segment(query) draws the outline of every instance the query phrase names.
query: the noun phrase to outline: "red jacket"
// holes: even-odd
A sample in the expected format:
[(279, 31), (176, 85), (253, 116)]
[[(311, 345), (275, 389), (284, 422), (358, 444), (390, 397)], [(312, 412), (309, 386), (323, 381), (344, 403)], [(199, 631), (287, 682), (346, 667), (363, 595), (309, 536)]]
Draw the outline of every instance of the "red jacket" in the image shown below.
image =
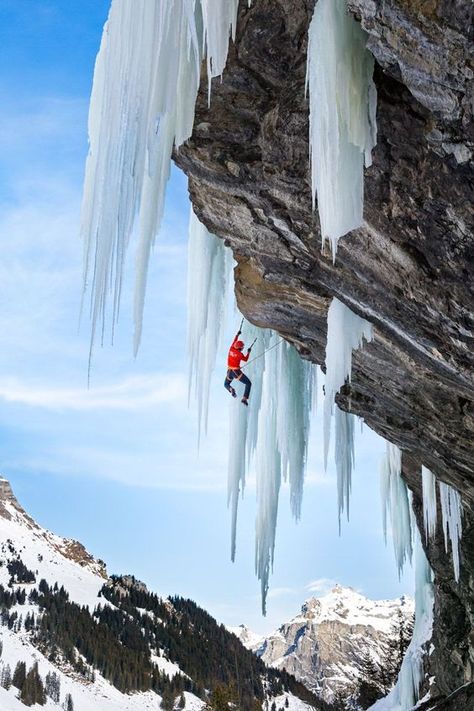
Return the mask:
[(239, 349), (235, 348), (235, 344), (239, 339), (239, 334), (235, 336), (235, 337), (229, 350), (228, 357), (227, 365), (229, 369), (239, 369), (241, 361), (247, 362), (249, 357), (249, 350), (245, 356)]

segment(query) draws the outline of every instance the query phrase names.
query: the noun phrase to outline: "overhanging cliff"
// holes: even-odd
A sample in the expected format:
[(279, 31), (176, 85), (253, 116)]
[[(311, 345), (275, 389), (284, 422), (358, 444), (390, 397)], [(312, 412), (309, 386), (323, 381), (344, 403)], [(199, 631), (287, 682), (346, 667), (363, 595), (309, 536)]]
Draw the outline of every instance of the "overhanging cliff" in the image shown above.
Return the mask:
[(312, 361), (323, 364), (326, 339), (326, 312), (334, 295), (374, 326), (374, 340), (354, 356), (352, 382), (338, 397), (339, 405), (361, 416), (376, 431), (404, 450), (406, 478), (415, 495), (419, 493), (421, 463), (461, 492), (465, 508), (461, 582), (456, 586), (440, 536), (427, 552), (436, 575), (435, 650), (431, 658), (439, 695), (445, 696), (474, 679), (472, 526), (474, 514), (474, 357), (473, 116), (474, 112), (473, 7), (470, 1), (351, 0), (350, 9), (369, 34), (369, 46), (376, 60), (378, 141), (372, 167), (366, 171), (364, 226), (341, 239), (334, 264), (328, 249), (321, 250), (318, 215), (312, 211), (308, 151), (308, 105), (304, 91), (308, 27), (314, 6), (313, 0), (253, 0), (251, 8), (241, 1), (236, 43), (232, 46), (222, 82), (214, 81), (210, 107), (207, 100), (207, 80), (203, 80), (198, 99), (193, 137), (175, 153), (175, 160), (189, 176), (191, 196), (198, 218), (232, 247), (236, 261), (236, 294), (241, 311), (255, 324), (276, 329)]

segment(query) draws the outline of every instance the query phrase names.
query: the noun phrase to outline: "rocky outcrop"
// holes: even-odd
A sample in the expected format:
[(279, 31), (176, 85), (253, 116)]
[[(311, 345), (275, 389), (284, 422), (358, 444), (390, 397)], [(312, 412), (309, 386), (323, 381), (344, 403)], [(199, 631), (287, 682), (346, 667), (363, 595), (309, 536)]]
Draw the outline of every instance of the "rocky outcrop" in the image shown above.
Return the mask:
[[(341, 239), (335, 263), (326, 247), (321, 250), (318, 219), (311, 207), (308, 162), (308, 104), (304, 94), (307, 33), (314, 0), (254, 0), (250, 8), (241, 1), (236, 42), (232, 47), (223, 80), (214, 82), (210, 108), (204, 81), (199, 95), (193, 137), (174, 157), (188, 175), (192, 202), (200, 219), (231, 246), (237, 260), (236, 293), (240, 309), (255, 324), (276, 329), (313, 362), (324, 363), (327, 307), (334, 295), (374, 325), (374, 341), (354, 356), (352, 384), (342, 389), (337, 402), (361, 417), (377, 432), (400, 447), (411, 462), (405, 471), (410, 488), (417, 490), (421, 463), (462, 492), (465, 507), (462, 581), (456, 589), (439, 540), (427, 551), (436, 573), (437, 646), (432, 658), (440, 694), (447, 695), (474, 678), (473, 608), (470, 535), (474, 513), (474, 465), (472, 441), (474, 432), (474, 349), (473, 124), (473, 4), (468, 0), (384, 0), (350, 0), (350, 10), (368, 32), (368, 43), (376, 61), (375, 81), (378, 93), (378, 141), (372, 167), (366, 171), (364, 226)], [(448, 671), (444, 669), (443, 621), (455, 605), (454, 628), (462, 619)]]
[(392, 600), (371, 601), (352, 589), (336, 585), (330, 592), (320, 598), (309, 598), (302, 607), (301, 613), (288, 622), (282, 624), (276, 632), (254, 646), (254, 650), (268, 665), (287, 670), (319, 696), (330, 702), (334, 700), (335, 695), (353, 695), (361, 678), (364, 660), (371, 659), (378, 662), (386, 657), (387, 650), (397, 633), (406, 635), (414, 610), (413, 601), (407, 598)]

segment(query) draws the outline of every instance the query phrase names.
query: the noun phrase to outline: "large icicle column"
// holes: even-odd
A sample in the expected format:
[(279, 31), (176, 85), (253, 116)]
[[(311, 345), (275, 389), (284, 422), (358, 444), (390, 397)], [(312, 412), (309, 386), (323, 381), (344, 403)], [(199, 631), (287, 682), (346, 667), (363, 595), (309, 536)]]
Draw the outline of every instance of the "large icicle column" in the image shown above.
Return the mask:
[(330, 242), (334, 259), (339, 238), (362, 224), (363, 212), (363, 167), (371, 165), (371, 152), (376, 142), (376, 90), (372, 79), (374, 64), (374, 59), (366, 47), (366, 34), (351, 16), (347, 15), (346, 0), (318, 0), (309, 30), (307, 74), (307, 84), (310, 100), (310, 153), (313, 202), (317, 199), (323, 245), (327, 238)]
[(135, 351), (140, 341), (145, 283), (151, 246), (161, 223), (173, 144), (179, 145), (191, 135), (200, 74), (201, 40), (197, 35), (192, 0), (113, 0), (96, 63), (89, 118), (89, 134), (90, 148), (87, 161), (82, 214), (82, 232), (85, 243), (85, 281), (92, 273), (92, 326), (94, 335), (100, 318), (103, 326), (109, 292), (113, 297), (113, 319), (117, 319), (126, 251), (139, 210), (139, 239), (136, 263), (135, 320)]
[(335, 454), (338, 483), (338, 508), (339, 522), (345, 507), (349, 513), (349, 500), (352, 470), (354, 459), (354, 415), (340, 412), (335, 403), (335, 396), (346, 381), (350, 382), (352, 367), (352, 351), (373, 339), (373, 330), (371, 324), (354, 313), (335, 297), (329, 308), (327, 318), (326, 370), (324, 408), (324, 461), (327, 466), (332, 416), (336, 406), (336, 425)]
[(462, 503), (460, 494), (457, 490), (445, 483), (439, 482), (443, 528), (446, 552), (448, 552), (448, 536), (451, 543), (454, 573), (456, 581), (459, 581), (460, 571), (460, 560), (459, 547), (462, 531)]
[(279, 495), (282, 477), (289, 480), (292, 512), (297, 520), (300, 514), (310, 425), (310, 418), (315, 380), (315, 370), (311, 364), (301, 359), (292, 346), (272, 333), (267, 345), (260, 411), (258, 418), (258, 430), (255, 463), (256, 467), (258, 508), (256, 527), (256, 554), (255, 558), (256, 572), (261, 584), (262, 612), (266, 615), (266, 600), (273, 561), (276, 535)]
[(412, 559), (412, 528), (411, 512), (408, 489), (402, 477), (401, 450), (393, 444), (386, 442), (386, 454), (381, 465), (380, 477), (383, 518), (383, 526), (385, 541), (387, 537), (387, 525), (388, 513), (390, 517), (391, 527), (395, 558), (400, 576), (406, 562)]
[(214, 370), (218, 348), (220, 344), (229, 288), (232, 257), (231, 253), (222, 240), (211, 234), (199, 221), (191, 207), (189, 225), (188, 260), (188, 283), (187, 334), (189, 369), (189, 396), (193, 388), (197, 397), (198, 405), (198, 441), (200, 441), (201, 429), (207, 430), (211, 378)]
[(245, 370), (253, 382), (249, 408), (243, 408), (239, 400), (230, 402), (230, 427), (228, 485), (228, 499), (232, 514), (231, 543), (231, 558), (235, 560), (238, 499), (244, 490), (247, 468), (254, 463), (257, 479), (257, 506), (255, 567), (257, 576), (261, 583), (262, 611), (266, 613), (266, 599), (274, 553), (280, 488), (282, 479), (289, 481), (291, 510), (296, 520), (300, 516), (310, 425), (310, 420), (315, 384), (315, 369), (310, 362), (302, 360), (294, 348), (275, 333), (245, 324), (244, 336), (248, 342), (258, 337), (254, 355)]
[[(462, 502), (459, 492), (444, 482), (439, 482), (441, 513), (446, 553), (448, 553), (448, 538), (451, 544), (453, 567), (456, 581), (459, 581), (460, 569), (460, 554), (459, 549), (462, 532)], [(425, 537), (434, 537), (436, 532), (437, 516), (436, 478), (432, 472), (422, 465), (422, 484)]]
[(89, 136), (90, 148), (86, 166), (81, 229), (84, 240), (84, 289), (91, 289), (92, 345), (98, 326), (103, 335), (110, 298), (113, 324), (118, 317), (124, 264), (128, 245), (136, 226), (137, 240), (134, 316), (135, 326), (134, 348), (136, 353), (140, 343), (147, 273), (151, 250), (162, 220), (167, 182), (169, 176), (173, 146), (178, 147), (191, 136), (203, 51), (207, 51), (209, 78), (222, 72), (226, 62), (230, 36), (235, 34), (238, 0), (113, 0), (96, 62), (89, 116)]
[[(239, 496), (244, 494), (247, 469), (254, 454), (258, 436), (258, 418), (261, 405), (262, 395), (263, 376), (265, 367), (265, 355), (251, 359), (244, 370), (252, 382), (251, 403), (248, 409), (242, 406), (239, 398), (233, 399), (230, 403), (228, 465), (228, 504), (231, 510), (231, 560), (235, 561), (236, 549), (237, 521)], [(272, 333), (246, 323), (244, 329), (244, 336), (248, 343), (258, 340), (255, 350), (264, 354)]]

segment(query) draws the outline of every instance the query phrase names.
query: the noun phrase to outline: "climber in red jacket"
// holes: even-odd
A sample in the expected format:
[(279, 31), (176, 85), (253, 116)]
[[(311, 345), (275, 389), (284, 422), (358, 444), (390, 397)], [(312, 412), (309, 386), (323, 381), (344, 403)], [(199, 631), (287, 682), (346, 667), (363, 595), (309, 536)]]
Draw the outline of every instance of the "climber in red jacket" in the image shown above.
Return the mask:
[(234, 398), (238, 395), (235, 390), (231, 385), (232, 380), (236, 379), (242, 382), (245, 386), (244, 396), (241, 401), (244, 405), (248, 406), (248, 400), (251, 388), (251, 381), (243, 372), (240, 367), (241, 361), (247, 362), (251, 351), (251, 347), (248, 348), (246, 356), (243, 354), (244, 344), (239, 338), (241, 331), (239, 330), (234, 339), (228, 353), (227, 369), (227, 373), (224, 386)]

